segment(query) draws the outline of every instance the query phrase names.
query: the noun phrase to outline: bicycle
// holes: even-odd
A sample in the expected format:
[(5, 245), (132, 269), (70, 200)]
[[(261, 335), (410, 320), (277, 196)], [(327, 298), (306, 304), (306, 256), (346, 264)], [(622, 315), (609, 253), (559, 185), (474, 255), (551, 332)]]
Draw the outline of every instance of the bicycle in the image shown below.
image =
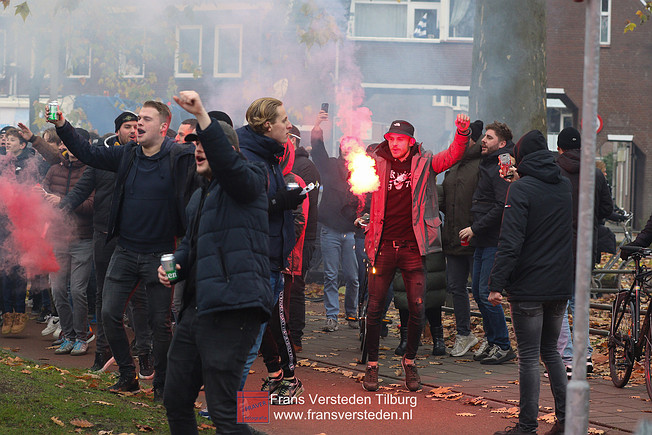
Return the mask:
[[(652, 399), (652, 332), (650, 328), (650, 318), (652, 314), (652, 268), (641, 263), (642, 259), (652, 256), (652, 249), (630, 246), (622, 246), (621, 251), (631, 254), (635, 267), (635, 274), (633, 282), (629, 289), (619, 291), (612, 306), (612, 313), (611, 324), (608, 339), (608, 348), (610, 375), (614, 385), (619, 388), (624, 387), (629, 381), (635, 361), (640, 361), (644, 354), (645, 360), (645, 381), (648, 394)], [(648, 298), (648, 308), (645, 312), (641, 311), (641, 300), (644, 296)], [(641, 326), (641, 315), (645, 315)]]
[(593, 269), (591, 283), (591, 288), (598, 289), (602, 288), (604, 277), (616, 275), (615, 283), (615, 287), (618, 291), (627, 286), (625, 275), (629, 273), (634, 273), (634, 265), (632, 260), (624, 261), (617, 266), (620, 259), (621, 248), (626, 245), (632, 242), (631, 222), (633, 218), (633, 213), (625, 213), (623, 216), (625, 219), (616, 223), (623, 229), (623, 238), (617, 247), (616, 252), (609, 257), (604, 265), (598, 269)]

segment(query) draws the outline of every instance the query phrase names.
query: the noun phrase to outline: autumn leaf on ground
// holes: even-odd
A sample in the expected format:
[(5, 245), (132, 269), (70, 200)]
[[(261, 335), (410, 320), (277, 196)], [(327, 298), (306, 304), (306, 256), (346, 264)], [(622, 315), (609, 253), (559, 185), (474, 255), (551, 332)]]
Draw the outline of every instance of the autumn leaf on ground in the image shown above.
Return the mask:
[(605, 434), (604, 430), (594, 428), (590, 427), (591, 428), (588, 428), (587, 434), (595, 434), (600, 435)]
[(22, 372), (21, 373), (27, 374), (31, 374), (32, 372), (30, 370), (24, 369), (20, 371)]
[(51, 420), (56, 424), (62, 427), (66, 425), (60, 420), (56, 417), (51, 417)]
[(483, 405), (487, 404), (487, 401), (482, 397), (478, 397), (474, 398), (470, 398), (468, 399), (463, 403), (476, 406)]
[(153, 432), (154, 430), (154, 428), (150, 426), (138, 424), (136, 424), (137, 429), (138, 427), (139, 432)]
[(207, 423), (202, 423), (202, 424), (198, 426), (198, 430), (202, 431), (205, 430), (211, 430), (215, 428), (211, 425), (205, 424)]
[(476, 415), (477, 414), (469, 413), (458, 413), (455, 415), (465, 417), (472, 417)]
[(450, 393), (451, 389), (450, 387), (438, 387), (429, 391), (430, 394), (438, 395), (439, 394), (445, 394)]
[(539, 417), (538, 418), (539, 421), (543, 421), (547, 423), (554, 424), (556, 421), (555, 413), (554, 412), (550, 412), (552, 413), (545, 414)]
[(70, 421), (70, 425), (71, 424), (77, 427), (89, 428), (94, 426), (94, 424), (86, 420), (78, 419), (74, 419)]
[(91, 402), (94, 403), (107, 406), (114, 406), (114, 404), (113, 403), (97, 400)]

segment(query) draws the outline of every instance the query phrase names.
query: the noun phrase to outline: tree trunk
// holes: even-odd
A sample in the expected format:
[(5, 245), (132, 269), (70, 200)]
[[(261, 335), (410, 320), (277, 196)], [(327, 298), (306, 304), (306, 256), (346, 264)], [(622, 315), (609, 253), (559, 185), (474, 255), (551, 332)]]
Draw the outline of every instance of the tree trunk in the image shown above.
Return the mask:
[(546, 135), (546, 5), (544, 0), (477, 0), (476, 5), (472, 76), (470, 90), (469, 112), (472, 120), (481, 119), (487, 124), (495, 120), (506, 123), (512, 130), (515, 141), (530, 130), (537, 129)]

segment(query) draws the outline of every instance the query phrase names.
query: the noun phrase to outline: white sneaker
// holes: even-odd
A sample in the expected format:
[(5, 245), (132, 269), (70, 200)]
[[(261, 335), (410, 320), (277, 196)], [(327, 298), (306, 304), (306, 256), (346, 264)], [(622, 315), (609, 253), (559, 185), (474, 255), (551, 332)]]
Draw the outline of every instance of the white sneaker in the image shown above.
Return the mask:
[(62, 331), (60, 324), (58, 323), (54, 332), (53, 333), (53, 337), (56, 338), (60, 338)]
[(45, 336), (52, 333), (56, 331), (56, 330), (59, 326), (59, 317), (53, 316), (51, 316), (48, 320), (46, 327), (41, 331), (42, 336)]
[(479, 361), (485, 358), (489, 354), (490, 348), (488, 341), (485, 339), (483, 339), (480, 345), (476, 351), (473, 356), (474, 361)]
[(465, 355), (473, 346), (477, 344), (479, 340), (473, 333), (469, 333), (466, 337), (458, 334), (456, 337), (455, 343), (450, 353), (451, 356), (455, 357), (459, 357)]

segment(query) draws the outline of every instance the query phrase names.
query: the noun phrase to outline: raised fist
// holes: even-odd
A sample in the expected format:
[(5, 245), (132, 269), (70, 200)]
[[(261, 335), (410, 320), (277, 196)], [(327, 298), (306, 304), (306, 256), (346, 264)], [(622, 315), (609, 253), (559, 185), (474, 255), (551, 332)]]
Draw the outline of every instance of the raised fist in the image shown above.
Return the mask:
[(470, 119), (468, 115), (460, 113), (461, 114), (458, 114), (456, 119), (455, 124), (457, 128), (460, 132), (465, 132), (468, 130), (470, 123)]

